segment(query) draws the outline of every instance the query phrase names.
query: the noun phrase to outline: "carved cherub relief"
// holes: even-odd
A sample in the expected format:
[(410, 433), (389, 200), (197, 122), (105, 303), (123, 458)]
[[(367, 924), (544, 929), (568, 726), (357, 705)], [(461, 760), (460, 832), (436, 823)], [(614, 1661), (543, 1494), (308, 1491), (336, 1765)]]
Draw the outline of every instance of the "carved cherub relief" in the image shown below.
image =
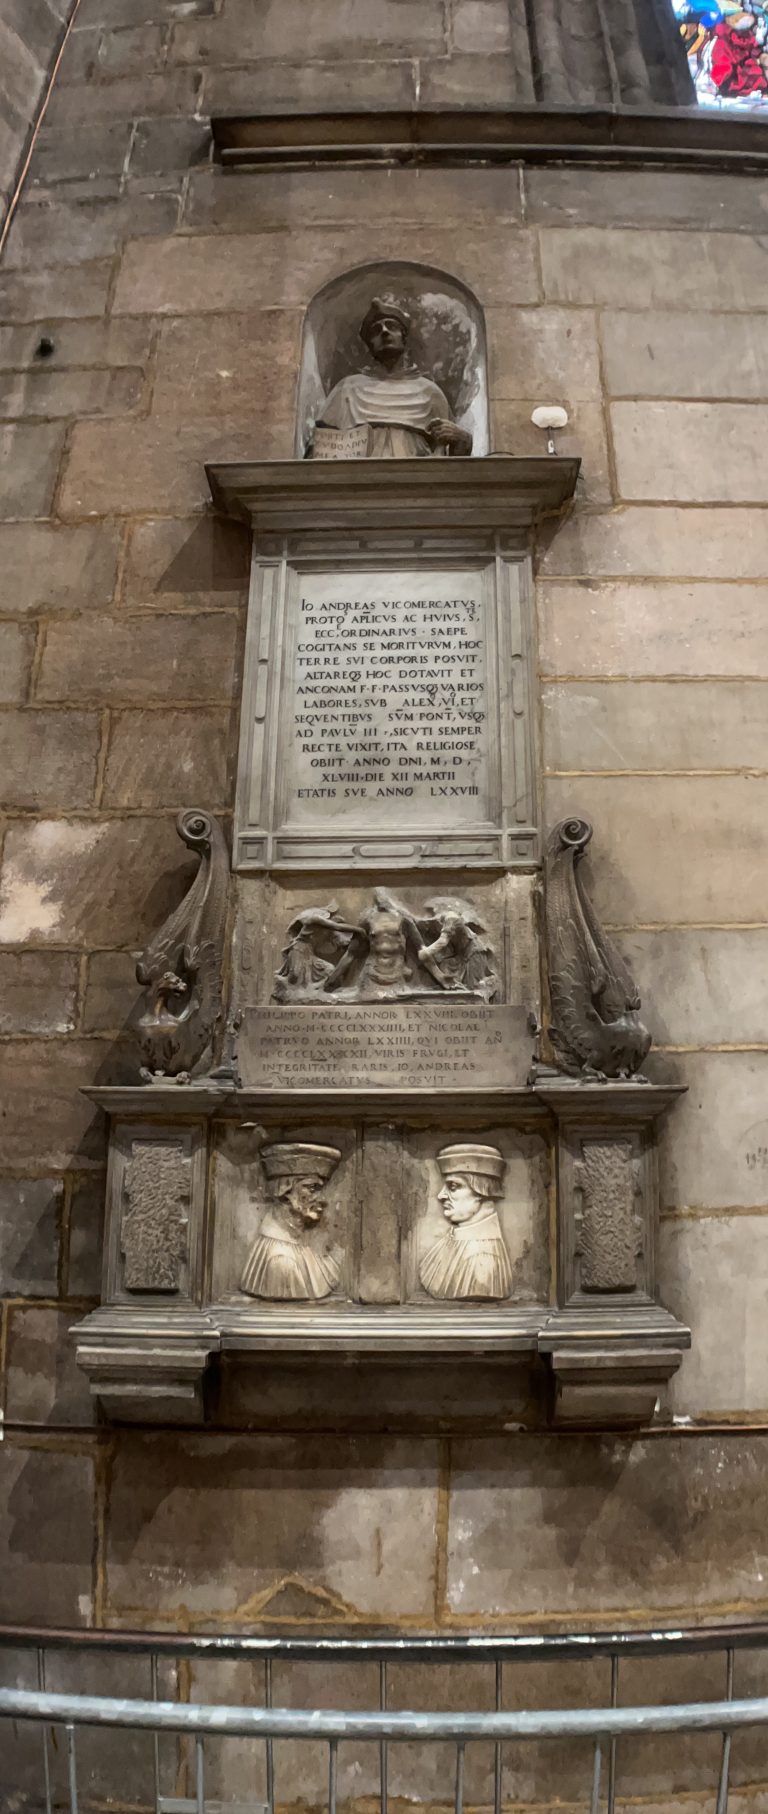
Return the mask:
[(263, 1147), (261, 1157), (268, 1202), (240, 1281), (240, 1289), (249, 1296), (274, 1300), (319, 1300), (331, 1294), (339, 1284), (343, 1257), (339, 1249), (322, 1249), (309, 1240), (322, 1218), (326, 1204), (321, 1192), (342, 1156), (337, 1148), (307, 1143), (284, 1143)]
[(500, 981), (483, 923), (470, 902), (451, 896), (434, 897), (420, 913), (414, 913), (382, 886), (373, 890), (373, 901), (354, 926), (341, 919), (335, 901), (323, 908), (305, 910), (292, 921), (275, 982), (274, 999), (284, 1002), (309, 1002), (332, 999), (342, 1002), (428, 997), (445, 993), (468, 995), (487, 1002), (497, 999)]
[(460, 1144), (442, 1149), (436, 1157), (444, 1182), (438, 1196), (448, 1226), (424, 1249), (419, 1262), (419, 1279), (425, 1290), (434, 1298), (502, 1300), (510, 1296), (513, 1269), (495, 1203), (503, 1196), (504, 1158), (497, 1148), (478, 1144)]

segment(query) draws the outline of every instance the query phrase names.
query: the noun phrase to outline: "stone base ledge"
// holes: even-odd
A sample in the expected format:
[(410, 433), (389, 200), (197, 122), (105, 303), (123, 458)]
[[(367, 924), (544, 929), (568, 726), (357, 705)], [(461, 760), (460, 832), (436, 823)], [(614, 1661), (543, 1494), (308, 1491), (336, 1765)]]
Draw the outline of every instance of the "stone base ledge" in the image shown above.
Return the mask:
[(625, 1307), (623, 1313), (615, 1298), (608, 1305), (554, 1313), (540, 1337), (539, 1352), (548, 1356), (554, 1383), (553, 1423), (559, 1427), (635, 1428), (652, 1423), (661, 1390), (681, 1365), (684, 1351), (691, 1346), (691, 1331), (659, 1306), (649, 1305), (646, 1309)]

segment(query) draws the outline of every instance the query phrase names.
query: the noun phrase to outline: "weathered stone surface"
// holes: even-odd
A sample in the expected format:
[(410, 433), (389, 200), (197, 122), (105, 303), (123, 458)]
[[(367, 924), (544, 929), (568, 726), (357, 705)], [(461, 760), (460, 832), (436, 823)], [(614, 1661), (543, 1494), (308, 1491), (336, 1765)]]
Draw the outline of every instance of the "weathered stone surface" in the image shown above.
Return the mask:
[(168, 233), (174, 229), (178, 214), (178, 200), (172, 195), (161, 192), (112, 200), (82, 201), (69, 204), (57, 198), (53, 205), (41, 202), (21, 207), (16, 214), (3, 259), (6, 269), (30, 270), (42, 263), (59, 266), (79, 265), (88, 260), (97, 260), (111, 255), (125, 238)]
[[(760, 175), (677, 169), (651, 170), (557, 167), (526, 168), (524, 175), (527, 219), (546, 225), (645, 228), (715, 229), (761, 233), (768, 229), (768, 205)], [(686, 248), (682, 243), (679, 256), (681, 265), (686, 261)]]
[(99, 1079), (107, 1054), (103, 1041), (71, 1038), (18, 1041), (0, 1044), (0, 1087), (5, 1111), (0, 1124), (0, 1165), (11, 1170), (28, 1166), (31, 1154), (40, 1169), (64, 1170), (71, 1166), (86, 1170), (104, 1164), (105, 1129), (102, 1116), (79, 1092)]
[(6, 1416), (12, 1422), (29, 1425), (64, 1425), (68, 1427), (89, 1426), (95, 1421), (95, 1405), (90, 1393), (87, 1378), (77, 1364), (74, 1344), (69, 1333), (72, 1317), (71, 1311), (39, 1306), (16, 1307), (10, 1310), (6, 1372)]
[(768, 781), (735, 777), (641, 777), (550, 780), (546, 786), (548, 824), (575, 813), (587, 817), (600, 828), (599, 846), (591, 860), (595, 906), (603, 923), (626, 924), (764, 921), (768, 873)]
[(18, 952), (0, 951), (0, 1033), (67, 1033), (74, 1028), (78, 975), (78, 959), (74, 953), (26, 951)]
[(164, 509), (170, 514), (185, 514), (211, 501), (205, 474), (205, 461), (290, 457), (293, 450), (293, 424), (287, 413), (283, 424), (260, 423), (255, 435), (253, 420), (229, 425), (201, 419), (177, 425), (165, 418), (112, 423), (84, 422), (75, 426), (61, 494), (61, 513), (66, 519), (104, 513), (129, 514), (154, 513)]
[(61, 527), (39, 522), (0, 525), (0, 562), (3, 574), (3, 610), (6, 615), (45, 612), (61, 609), (104, 609), (113, 598), (118, 556), (118, 537), (112, 525), (104, 523), (74, 527)]
[[(495, 307), (486, 312), (488, 344), (490, 394), (494, 399), (527, 398), (556, 402), (562, 396), (574, 401), (599, 399), (601, 393), (599, 355), (595, 317), (592, 311), (561, 310), (556, 308), (514, 309)], [(581, 414), (579, 410), (573, 425), (577, 433), (581, 425)], [(541, 431), (534, 431), (538, 447), (541, 452)]]
[(83, 1019), (83, 1027), (86, 1032), (115, 1032), (122, 1028), (138, 1001), (141, 993), (136, 977), (136, 952), (102, 951), (91, 954), (87, 963)]
[(752, 404), (653, 402), (616, 402), (611, 410), (619, 492), (627, 499), (685, 502), (768, 503), (768, 478), (762, 458), (768, 429), (768, 405)]
[[(367, 1438), (215, 1437), (172, 1440), (166, 1435), (124, 1440), (115, 1466), (107, 1563), (108, 1605), (114, 1618), (123, 1606), (168, 1614), (182, 1602), (197, 1613), (226, 1616), (247, 1607), (252, 1617), (269, 1616), (269, 1602), (287, 1576), (297, 1576), (321, 1618), (413, 1616), (430, 1619), (433, 1607), (437, 1497), (437, 1448), (433, 1442)], [(221, 1553), (227, 1554), (227, 1570), (221, 1571)]]
[(58, 1289), (58, 1263), (63, 1187), (60, 1181), (53, 1179), (0, 1180), (0, 1296), (56, 1296)]
[(545, 296), (556, 301), (586, 306), (593, 303), (622, 308), (762, 309), (765, 299), (763, 254), (759, 242), (746, 234), (658, 231), (603, 230), (599, 228), (544, 229), (540, 235)]
[(570, 683), (546, 687), (542, 694), (544, 759), (547, 770), (564, 771), (768, 769), (768, 683), (747, 681), (691, 682), (618, 682), (603, 684)]
[[(184, 216), (185, 226), (208, 230), (263, 231), (269, 227), (339, 225), (369, 222), (371, 204), (370, 171), (335, 169), (332, 176), (322, 169), (279, 173), (241, 171), (236, 184), (230, 182), (226, 171), (216, 166), (191, 176)], [(515, 176), (506, 170), (492, 169), (389, 168), (378, 203), (382, 218), (388, 221), (445, 223), (453, 219), (464, 228), (496, 220), (518, 224), (521, 219), (519, 188)]]
[(216, 10), (216, 0), (83, 0), (78, 14), (77, 31), (96, 26), (109, 29), (115, 29), (153, 22), (168, 23), (180, 18), (207, 17)]
[(1, 623), (0, 628), (0, 699), (2, 703), (14, 704), (26, 698), (34, 646), (34, 633), (32, 629), (9, 623)]
[[(680, 1373), (670, 1382), (669, 1399), (673, 1411), (695, 1416), (764, 1412), (768, 1403), (768, 1355), (762, 1334), (768, 1277), (768, 1216), (756, 1215), (663, 1218), (659, 1233), (659, 1261), (665, 1304), (694, 1330), (693, 1349)], [(726, 1330), (727, 1340), (718, 1339), (719, 1332)]]
[(49, 630), (37, 687), (39, 700), (93, 700), (128, 704), (168, 700), (206, 701), (215, 698), (229, 700), (232, 684), (236, 625), (233, 617), (223, 615), (155, 615), (53, 623)]
[(153, 414), (178, 421), (208, 419), (224, 424), (238, 420), (253, 427), (255, 420), (281, 424), (290, 438), (294, 419), (294, 395), (300, 363), (301, 318), (298, 311), (274, 310), (251, 315), (189, 318), (163, 323), (160, 333), (152, 405)]
[(644, 507), (624, 508), (602, 515), (576, 517), (555, 531), (542, 563), (545, 572), (596, 576), (622, 576), (732, 580), (768, 578), (768, 517), (761, 509), (694, 509)]
[(111, 271), (111, 261), (104, 260), (71, 268), (15, 272), (0, 276), (0, 321), (9, 323), (78, 317), (101, 316), (104, 312)]
[(98, 74), (111, 77), (133, 74), (147, 74), (162, 66), (165, 51), (166, 33), (160, 23), (138, 25), (134, 27), (127, 25), (122, 29), (105, 31), (101, 34), (98, 56)]
[(80, 1625), (88, 1622), (91, 1615), (94, 1474), (92, 1454), (68, 1449), (26, 1447), (18, 1438), (5, 1441), (0, 1458), (3, 1485), (0, 1494), (0, 1526), (6, 1563), (3, 1586), (3, 1617), (21, 1623)]
[[(408, 57), (387, 59), (381, 56), (367, 61), (339, 59), (327, 62), (264, 60), (257, 69), (260, 88), (270, 96), (270, 112), (290, 114), (296, 110), (327, 110), (370, 107), (384, 109), (414, 106), (416, 96), (416, 64)], [(239, 68), (207, 67), (205, 78), (205, 105), (212, 115), (223, 112), (248, 112), (253, 105), (255, 73), (253, 65)]]
[(210, 810), (227, 805), (227, 753), (230, 740), (230, 714), (226, 712), (197, 712), (127, 712), (113, 721), (105, 774), (104, 805), (136, 807), (184, 806), (201, 799)]
[[(95, 124), (89, 122), (86, 113), (76, 132), (67, 127), (53, 130), (46, 126), (42, 129), (36, 142), (30, 172), (32, 191), (37, 184), (56, 184), (78, 178), (97, 180), (101, 183), (111, 174), (118, 177), (122, 174), (132, 135), (132, 122), (128, 119), (114, 118)], [(69, 41), (70, 45), (87, 37), (73, 34)]]
[(0, 328), (0, 370), (25, 371), (29, 368), (57, 374), (70, 368), (144, 366), (148, 357), (152, 334), (150, 324), (145, 321), (125, 319), (121, 321), (51, 321), (45, 324), (45, 332), (54, 340), (55, 352), (44, 364), (37, 353), (42, 331), (39, 324)]
[(146, 520), (131, 527), (125, 570), (125, 596), (128, 602), (143, 605), (188, 605), (198, 607), (241, 606), (247, 599), (250, 559), (250, 532), (237, 522), (212, 516), (175, 520)]
[(265, 0), (257, 16), (247, 0), (230, 0), (224, 15), (205, 24), (187, 23), (176, 25), (173, 36), (173, 58), (196, 66), (210, 63), (241, 64), (266, 58), (302, 56), (307, 60), (343, 58), (352, 51), (356, 57), (376, 57), (387, 51), (398, 51), (411, 57), (427, 53), (442, 54), (447, 49), (444, 16), (440, 0), (343, 0), (335, 6), (317, 5), (308, 13), (301, 0)]
[[(584, 1435), (471, 1441), (456, 1445), (449, 1529), (447, 1600), (454, 1617), (573, 1617), (577, 1610), (614, 1617), (641, 1606), (659, 1614), (686, 1605), (702, 1613), (734, 1602), (763, 1605), (768, 1552), (763, 1514), (767, 1456), (750, 1440), (704, 1437), (692, 1443), (676, 1437), (654, 1442), (608, 1440)], [(517, 1538), (510, 1550), (509, 1531)]]
[(78, 1178), (73, 1185), (69, 1221), (69, 1242), (66, 1269), (66, 1289), (70, 1298), (99, 1298), (102, 1275), (103, 1234), (106, 1183), (103, 1174), (96, 1172), (91, 1175)]
[(435, 58), (422, 65), (419, 99), (422, 106), (435, 108), (464, 106), (485, 107), (493, 105), (508, 106), (511, 99), (524, 102), (533, 100), (532, 83), (529, 70), (507, 55), (460, 55), (447, 59)]
[(661, 1150), (661, 1202), (663, 1208), (761, 1208), (768, 1205), (768, 1115), (766, 1111), (768, 1080), (768, 1052), (762, 1051), (687, 1053), (673, 1067), (689, 1087), (665, 1133)]
[(0, 804), (7, 807), (51, 809), (58, 806), (72, 808), (88, 805), (93, 799), (100, 737), (99, 718), (95, 713), (55, 713), (31, 710), (0, 713)]
[[(575, 407), (561, 392), (554, 396), (550, 388), (546, 401), (565, 403), (570, 419), (566, 428), (557, 432), (558, 449), (564, 456), (581, 456), (582, 468), (577, 485), (577, 501), (591, 505), (610, 503), (612, 490), (603, 408), (599, 403), (582, 401)], [(542, 431), (533, 425), (531, 416), (538, 400), (534, 395), (526, 400), (501, 400), (491, 403), (492, 451), (541, 456), (546, 445)]]
[(691, 584), (594, 584), (586, 581), (572, 584), (562, 583), (542, 584), (539, 589), (540, 663), (544, 674), (655, 676), (743, 675), (754, 678), (768, 678), (768, 587), (722, 582)]
[(138, 122), (132, 143), (129, 167), (131, 176), (146, 175), (175, 171), (185, 174), (192, 166), (208, 162), (211, 152), (211, 139), (209, 126), (198, 118), (193, 117), (188, 119), (149, 119)]
[(195, 872), (194, 860), (184, 863), (172, 818), (164, 819), (87, 820), (73, 821), (47, 820), (11, 825), (6, 834), (0, 895), (0, 940), (12, 946), (32, 939), (37, 944), (116, 946), (141, 944), (183, 896)]
[(124, 76), (104, 83), (72, 84), (55, 88), (46, 117), (48, 126), (53, 130), (74, 130), (84, 115), (93, 124), (118, 118), (158, 115), (189, 115), (195, 112), (200, 90), (200, 76), (196, 71), (176, 69), (156, 74)]
[(495, 55), (509, 50), (511, 45), (511, 32), (513, 8), (499, 0), (467, 0), (453, 17), (451, 36), (451, 49), (478, 54)]
[(765, 1044), (768, 1021), (768, 929), (669, 929), (652, 932), (623, 932), (617, 937), (642, 996), (644, 1017), (653, 1031), (655, 1043), (688, 1045)]
[(602, 327), (607, 392), (616, 397), (636, 397), (765, 399), (768, 395), (768, 352), (765, 315), (687, 313), (682, 334), (679, 313), (620, 312), (603, 316)]
[(36, 425), (12, 424), (0, 426), (0, 465), (3, 475), (0, 497), (0, 516), (7, 519), (32, 517), (47, 514), (52, 502), (65, 431), (59, 424)]
[(538, 281), (534, 265), (532, 236), (523, 229), (510, 227), (504, 232), (472, 230), (458, 238), (449, 230), (417, 228), (380, 221), (369, 227), (352, 229), (342, 238), (330, 229), (307, 230), (298, 241), (292, 239), (290, 257), (284, 232), (207, 236), (129, 243), (125, 249), (115, 297), (116, 314), (182, 314), (303, 306), (325, 281), (354, 265), (387, 258), (413, 260), (451, 271), (453, 275), (482, 291), (484, 302), (500, 304), (530, 303), (538, 300)]

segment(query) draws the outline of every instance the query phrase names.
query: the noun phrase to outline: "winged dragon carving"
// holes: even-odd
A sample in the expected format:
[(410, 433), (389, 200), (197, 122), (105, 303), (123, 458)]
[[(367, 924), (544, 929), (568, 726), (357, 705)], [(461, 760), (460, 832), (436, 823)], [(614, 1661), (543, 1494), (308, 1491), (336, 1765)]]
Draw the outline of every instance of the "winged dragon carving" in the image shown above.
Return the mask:
[(561, 820), (549, 836), (545, 854), (546, 934), (551, 1010), (549, 1033), (557, 1070), (586, 1079), (628, 1079), (638, 1072), (650, 1048), (651, 1036), (639, 1017), (640, 997), (627, 965), (602, 928), (586, 892), (580, 870), (581, 861), (592, 836), (592, 825), (582, 818)]
[(143, 1063), (141, 1074), (144, 1081), (172, 1077), (183, 1083), (212, 1049), (222, 1010), (222, 968), (229, 871), (228, 851), (221, 828), (210, 814), (195, 808), (180, 812), (176, 822), (177, 833), (189, 849), (200, 855), (200, 866), (186, 897), (153, 937), (136, 964), (136, 976), (145, 991), (145, 1003), (136, 1027)]

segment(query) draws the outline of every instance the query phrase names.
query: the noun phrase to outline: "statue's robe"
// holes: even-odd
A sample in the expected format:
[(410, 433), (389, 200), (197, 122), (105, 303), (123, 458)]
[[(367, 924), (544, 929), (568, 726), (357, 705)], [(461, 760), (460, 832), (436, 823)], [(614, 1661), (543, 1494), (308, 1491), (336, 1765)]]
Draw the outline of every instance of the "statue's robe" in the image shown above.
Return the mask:
[(413, 370), (394, 377), (381, 378), (365, 373), (348, 375), (336, 385), (323, 403), (318, 425), (343, 430), (369, 424), (371, 429), (370, 458), (430, 457), (436, 452), (426, 431), (429, 423), (436, 419), (453, 420), (452, 412), (444, 393), (434, 381)]
[(241, 1280), (241, 1290), (250, 1296), (280, 1300), (303, 1300), (323, 1298), (334, 1290), (339, 1281), (339, 1268), (333, 1256), (320, 1254), (291, 1235), (282, 1223), (268, 1211), (263, 1219), (256, 1239), (249, 1255)]
[(434, 1297), (444, 1299), (478, 1298), (499, 1300), (508, 1297), (512, 1284), (512, 1269), (497, 1211), (490, 1204), (485, 1211), (462, 1223), (449, 1225), (424, 1252), (419, 1265), (419, 1274), (422, 1285)]

